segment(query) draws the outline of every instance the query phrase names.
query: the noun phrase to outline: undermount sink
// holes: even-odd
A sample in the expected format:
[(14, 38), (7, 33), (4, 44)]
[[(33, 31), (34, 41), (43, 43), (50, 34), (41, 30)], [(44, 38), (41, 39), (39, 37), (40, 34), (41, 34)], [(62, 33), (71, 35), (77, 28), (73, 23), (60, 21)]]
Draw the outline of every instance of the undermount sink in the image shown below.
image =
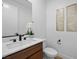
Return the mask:
[(20, 46), (21, 46), (20, 42), (12, 42), (14, 43), (6, 44), (7, 49), (8, 48), (9, 49), (14, 48)]
[(9, 49), (11, 49), (17, 47), (24, 45), (28, 45), (30, 43), (34, 43), (36, 40), (37, 42), (37, 40), (33, 38), (34, 39), (30, 38), (26, 38), (28, 39), (17, 42), (9, 42), (5, 43), (5, 46)]

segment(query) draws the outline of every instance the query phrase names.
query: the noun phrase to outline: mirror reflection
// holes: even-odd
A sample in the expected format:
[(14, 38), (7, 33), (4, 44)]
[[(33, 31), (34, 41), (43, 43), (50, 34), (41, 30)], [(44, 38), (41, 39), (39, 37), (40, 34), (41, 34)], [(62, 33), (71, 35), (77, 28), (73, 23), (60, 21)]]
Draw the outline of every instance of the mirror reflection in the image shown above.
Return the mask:
[(17, 34), (15, 33), (22, 34), (26, 33), (27, 28), (27, 24), (32, 22), (32, 5), (30, 1), (26, 0), (3, 0), (2, 9), (2, 36), (6, 36), (15, 35)]

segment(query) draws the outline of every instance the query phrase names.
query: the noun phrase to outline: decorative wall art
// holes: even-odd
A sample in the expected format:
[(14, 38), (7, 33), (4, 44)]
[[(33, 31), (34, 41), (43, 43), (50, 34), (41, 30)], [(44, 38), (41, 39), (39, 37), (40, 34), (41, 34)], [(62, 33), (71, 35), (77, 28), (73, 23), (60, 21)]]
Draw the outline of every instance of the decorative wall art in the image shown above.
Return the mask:
[(56, 31), (64, 31), (64, 8), (60, 8), (62, 9), (57, 9), (56, 12)]
[(66, 17), (67, 15), (66, 20), (66, 26), (67, 24), (66, 29), (68, 32), (76, 32), (77, 30), (77, 4), (73, 4), (66, 7)]

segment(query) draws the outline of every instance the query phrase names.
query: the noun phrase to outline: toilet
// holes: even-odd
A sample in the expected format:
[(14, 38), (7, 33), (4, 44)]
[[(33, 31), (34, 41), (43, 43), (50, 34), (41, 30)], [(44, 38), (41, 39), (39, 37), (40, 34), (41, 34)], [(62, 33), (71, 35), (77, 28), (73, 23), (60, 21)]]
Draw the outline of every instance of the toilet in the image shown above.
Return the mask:
[(55, 56), (56, 58), (57, 52), (55, 49), (49, 47), (45, 47), (47, 48), (44, 48), (43, 52), (44, 52), (48, 59), (54, 59)]

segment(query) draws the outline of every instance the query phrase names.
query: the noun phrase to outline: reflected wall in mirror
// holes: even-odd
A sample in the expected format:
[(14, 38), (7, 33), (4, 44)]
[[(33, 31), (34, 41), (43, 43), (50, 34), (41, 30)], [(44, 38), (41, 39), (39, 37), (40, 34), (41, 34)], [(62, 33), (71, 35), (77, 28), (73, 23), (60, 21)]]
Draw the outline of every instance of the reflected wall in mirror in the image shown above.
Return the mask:
[(2, 36), (16, 35), (14, 34), (17, 33), (21, 34), (26, 33), (26, 27), (27, 23), (32, 22), (32, 3), (27, 0), (3, 0), (2, 9)]

